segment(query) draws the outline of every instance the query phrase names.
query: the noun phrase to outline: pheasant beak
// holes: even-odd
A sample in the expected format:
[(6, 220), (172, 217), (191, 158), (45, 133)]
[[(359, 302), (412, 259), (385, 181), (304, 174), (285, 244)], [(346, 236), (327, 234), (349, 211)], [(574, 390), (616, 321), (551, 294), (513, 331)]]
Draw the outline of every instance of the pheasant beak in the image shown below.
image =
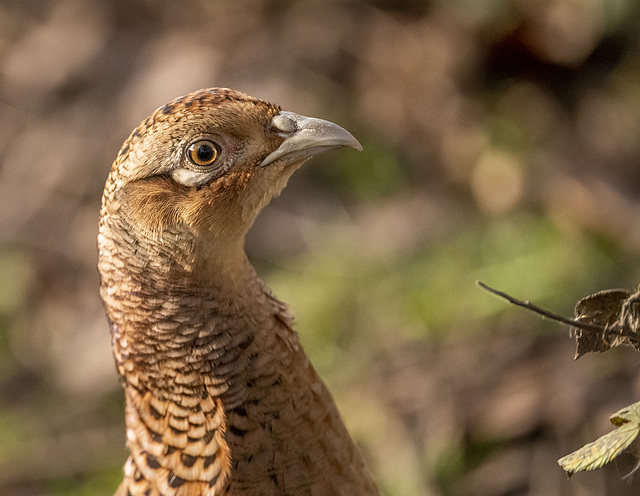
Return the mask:
[(282, 111), (272, 119), (272, 130), (284, 139), (280, 146), (262, 160), (261, 166), (266, 166), (280, 159), (284, 159), (289, 163), (298, 162), (320, 153), (345, 146), (361, 151), (362, 147), (353, 135), (338, 125), (329, 121), (308, 117), (286, 111)]

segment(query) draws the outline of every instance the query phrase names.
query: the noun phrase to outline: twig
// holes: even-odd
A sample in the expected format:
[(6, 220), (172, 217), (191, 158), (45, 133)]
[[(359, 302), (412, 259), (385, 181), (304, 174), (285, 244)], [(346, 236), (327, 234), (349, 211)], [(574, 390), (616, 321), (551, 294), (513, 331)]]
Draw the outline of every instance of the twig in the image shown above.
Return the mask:
[(481, 288), (505, 300), (510, 303), (536, 313), (544, 318), (545, 317), (576, 328), (593, 330), (601, 332), (604, 330), (603, 326), (574, 319), (570, 319), (556, 313), (547, 310), (532, 303), (528, 300), (520, 300), (511, 296), (506, 293), (491, 287), (480, 281), (476, 281), (476, 284)]

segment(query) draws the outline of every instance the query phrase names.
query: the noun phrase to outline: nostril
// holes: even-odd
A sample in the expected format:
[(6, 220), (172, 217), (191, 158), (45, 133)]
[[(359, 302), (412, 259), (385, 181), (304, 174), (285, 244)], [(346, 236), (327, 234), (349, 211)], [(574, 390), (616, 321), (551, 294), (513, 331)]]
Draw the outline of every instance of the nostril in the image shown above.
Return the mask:
[(280, 114), (273, 117), (272, 122), (273, 127), (282, 133), (290, 134), (296, 130), (296, 123), (292, 119)]

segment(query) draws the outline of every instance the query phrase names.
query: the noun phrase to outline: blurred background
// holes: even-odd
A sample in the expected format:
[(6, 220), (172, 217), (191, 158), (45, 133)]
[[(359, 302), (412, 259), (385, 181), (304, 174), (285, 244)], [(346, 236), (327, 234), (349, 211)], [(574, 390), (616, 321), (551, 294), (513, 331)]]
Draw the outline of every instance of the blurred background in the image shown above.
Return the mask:
[(623, 348), (573, 361), (574, 345), (566, 329), (499, 301), (474, 286), (476, 279), (569, 316), (580, 297), (610, 287), (636, 287), (640, 279), (640, 4), (634, 0), (219, 0), (152, 1), (0, 0), (0, 495), (111, 495), (118, 483), (125, 458), (123, 400), (111, 355), (109, 334), (98, 292), (96, 237), (100, 195), (111, 162), (133, 127), (166, 101), (201, 87), (229, 86), (281, 105), (288, 110), (332, 120), (352, 131), (366, 147), (362, 153), (346, 150), (314, 159), (293, 177), (284, 193), (262, 214), (247, 240), (247, 249), (260, 274), (292, 308), (303, 343), (332, 391), (384, 494), (389, 495), (638, 495), (640, 475), (630, 475), (638, 456), (626, 453), (604, 470), (567, 478), (555, 460), (610, 430), (609, 415), (640, 398), (639, 357), (634, 350)]

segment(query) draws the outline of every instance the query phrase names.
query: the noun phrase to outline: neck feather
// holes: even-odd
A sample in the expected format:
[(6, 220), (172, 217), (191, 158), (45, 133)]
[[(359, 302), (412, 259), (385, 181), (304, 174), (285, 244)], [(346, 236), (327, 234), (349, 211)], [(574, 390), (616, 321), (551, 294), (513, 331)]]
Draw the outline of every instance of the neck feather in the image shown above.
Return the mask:
[(309, 367), (283, 305), (272, 297), (248, 261), (241, 246), (221, 257), (219, 252), (206, 257), (184, 232), (166, 235), (162, 243), (127, 240), (127, 235), (112, 236), (116, 230), (104, 223), (99, 234), (101, 290), (111, 325), (114, 356), (125, 387), (127, 437), (131, 455), (126, 467), (123, 487), (139, 481), (158, 481), (161, 494), (171, 494), (184, 485), (191, 485), (195, 494), (209, 494), (211, 490), (221, 491), (229, 481), (235, 447), (228, 437), (241, 434), (249, 407), (262, 401), (270, 385), (281, 384), (283, 375), (299, 376)]

